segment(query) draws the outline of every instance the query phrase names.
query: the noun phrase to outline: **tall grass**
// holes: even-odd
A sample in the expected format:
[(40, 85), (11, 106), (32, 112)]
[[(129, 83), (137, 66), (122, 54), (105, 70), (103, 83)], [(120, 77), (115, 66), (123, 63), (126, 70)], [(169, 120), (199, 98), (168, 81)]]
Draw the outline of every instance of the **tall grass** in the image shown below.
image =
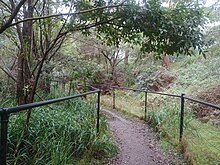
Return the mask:
[(179, 138), (179, 118), (180, 104), (174, 103), (167, 103), (166, 105), (162, 105), (154, 109), (150, 110), (149, 115), (150, 121), (152, 121), (160, 134), (164, 138), (168, 141), (173, 145), (178, 147), (184, 155), (189, 164), (208, 165), (218, 164), (220, 161), (220, 143), (219, 138), (220, 134), (220, 130), (211, 123), (202, 123), (197, 119), (193, 117), (193, 114), (190, 108), (185, 108), (184, 127), (184, 132), (183, 141), (181, 144), (178, 142)]
[[(144, 114), (144, 102), (140, 100), (143, 100), (137, 92), (134, 96), (131, 92), (119, 91), (121, 90), (117, 90), (115, 91), (116, 97), (115, 101), (116, 103), (116, 110), (119, 110), (125, 112), (123, 113), (131, 114), (137, 117), (143, 118)], [(105, 95), (101, 97), (101, 101), (102, 105), (108, 107), (112, 108), (113, 103), (112, 96), (108, 95)], [(134, 99), (131, 99), (132, 98)]]
[(171, 85), (170, 89), (166, 90), (167, 92), (179, 94), (177, 93), (184, 93), (192, 95), (196, 95), (199, 91), (203, 91), (209, 87), (212, 86), (218, 85), (220, 81), (219, 75), (220, 71), (220, 66), (219, 59), (220, 61), (220, 57), (219, 55), (217, 56), (208, 56), (206, 60), (201, 56), (184, 57), (182, 60), (173, 64), (169, 71), (172, 74), (176, 75), (176, 79), (174, 83)]
[[(188, 164), (201, 165), (218, 165), (220, 162), (220, 143), (219, 139), (220, 135), (220, 130), (216, 126), (211, 123), (203, 123), (199, 120), (195, 118), (192, 111), (188, 105), (185, 109), (184, 126), (184, 133), (183, 139), (181, 143), (179, 141), (179, 128), (180, 102), (178, 99), (174, 99), (158, 96), (152, 94), (148, 96), (148, 111), (147, 115), (148, 121), (155, 130), (161, 139), (162, 143), (176, 148), (179, 152), (183, 153)], [(143, 118), (144, 114), (143, 97), (141, 100), (141, 95), (133, 94), (131, 92), (127, 92), (130, 94), (124, 94), (126, 93), (121, 91), (116, 93), (117, 102), (116, 103), (116, 109), (130, 114), (138, 117)], [(107, 106), (112, 106), (112, 99), (109, 95), (102, 98), (102, 102)]]
[(100, 123), (100, 133), (96, 135), (96, 114), (95, 103), (90, 101), (87, 103), (81, 99), (73, 100), (41, 107), (33, 109), (31, 118), (28, 129), (24, 129), (24, 121), (27, 113), (19, 113), (11, 115), (9, 123), (8, 152), (7, 158), (9, 164), (19, 165), (17, 164), (38, 165), (44, 165), (48, 164), (55, 165), (92, 164), (97, 164), (101, 162), (106, 158), (115, 154), (117, 149), (108, 131), (105, 117), (101, 114)]

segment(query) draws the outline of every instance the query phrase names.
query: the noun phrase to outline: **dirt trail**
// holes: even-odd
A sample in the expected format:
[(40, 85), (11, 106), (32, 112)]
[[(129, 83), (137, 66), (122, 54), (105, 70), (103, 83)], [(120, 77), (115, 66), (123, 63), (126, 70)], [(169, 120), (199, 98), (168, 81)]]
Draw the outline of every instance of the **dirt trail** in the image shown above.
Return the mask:
[(148, 125), (141, 121), (136, 120), (132, 120), (121, 116), (121, 115), (116, 112), (111, 111), (106, 109), (102, 110), (106, 115), (108, 119), (108, 123), (111, 130), (112, 130), (117, 142), (120, 150), (117, 156), (114, 158), (108, 161), (107, 165), (168, 165), (170, 161), (165, 156), (160, 149), (155, 139), (155, 136), (148, 126)]

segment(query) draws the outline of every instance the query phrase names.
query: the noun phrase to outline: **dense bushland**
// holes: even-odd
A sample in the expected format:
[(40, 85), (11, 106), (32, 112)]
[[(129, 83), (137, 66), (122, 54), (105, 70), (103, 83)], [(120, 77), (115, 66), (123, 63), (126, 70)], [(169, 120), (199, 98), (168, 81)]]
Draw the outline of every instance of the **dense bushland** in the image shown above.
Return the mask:
[[(68, 1), (37, 1), (29, 0), (13, 1), (5, 0), (0, 2), (0, 52), (0, 102), (2, 107), (31, 103), (37, 100), (42, 100), (41, 90), (47, 93), (59, 86), (65, 91), (68, 83), (70, 92), (77, 89), (77, 84), (90, 85), (103, 89), (103, 93), (108, 93), (112, 85), (130, 86), (150, 88), (172, 92), (192, 92), (191, 88), (195, 91), (204, 84), (214, 84), (215, 78), (210, 81), (203, 81), (209, 75), (208, 68), (216, 69), (218, 65), (214, 59), (207, 69), (203, 62), (190, 65), (198, 59), (180, 58), (175, 58), (179, 63), (160, 77), (162, 65), (156, 59), (178, 54), (187, 55), (194, 55), (197, 49), (199, 54), (203, 54), (206, 47), (214, 46), (218, 40), (209, 44), (209, 38), (204, 35), (207, 12), (213, 14), (212, 21), (217, 21), (218, 8), (214, 13), (210, 11), (218, 4), (208, 7), (202, 2), (193, 0), (173, 1), (160, 1), (150, 0), (140, 3), (134, 0), (128, 1), (86, 1), (82, 0)], [(9, 127), (9, 152), (8, 156), (10, 164), (72, 164), (93, 162), (115, 152), (115, 148), (110, 139), (104, 116), (101, 120), (102, 128), (98, 137), (95, 132), (95, 106), (80, 99), (78, 100), (37, 108), (27, 113), (19, 113), (11, 116)], [(168, 135), (161, 128), (161, 121), (165, 127), (164, 119), (168, 116), (175, 115), (176, 111), (168, 112), (157, 110), (149, 114), (149, 119), (158, 131)], [(132, 111), (136, 107), (142, 110), (143, 95), (137, 95), (138, 99), (142, 101), (141, 107), (136, 100), (131, 102), (133, 106), (128, 107), (127, 101), (131, 99), (132, 94), (128, 94), (125, 100), (119, 100), (122, 109), (138, 116), (143, 115), (142, 111)], [(156, 97), (152, 97), (153, 107), (162, 109), (167, 100), (163, 101)], [(161, 81), (169, 74), (173, 81)], [(215, 36), (218, 30), (213, 29), (210, 33)], [(188, 87), (192, 81), (197, 85)], [(218, 76), (218, 72), (213, 70), (213, 75)], [(61, 97), (61, 93), (50, 98)], [(29, 127), (23, 127), (26, 120)], [(192, 77), (188, 72), (197, 73)], [(167, 60), (166, 67), (170, 66)], [(64, 13), (66, 9), (70, 13)], [(180, 75), (183, 75), (181, 80)]]
[(27, 129), (24, 128), (25, 117), (26, 113), (18, 113), (11, 116), (9, 124), (9, 135), (8, 140), (9, 144), (8, 155), (8, 160), (9, 164), (51, 164), (55, 165), (86, 164), (96, 164), (105, 160), (105, 158), (109, 157), (116, 153), (117, 149), (113, 142), (107, 127), (105, 117), (101, 114), (100, 127), (100, 133), (96, 134), (96, 112), (94, 96), (92, 96), (86, 101), (82, 99), (78, 99), (36, 108), (32, 110), (32, 117)]
[[(188, 164), (219, 164), (220, 151), (219, 149), (220, 145), (219, 138), (220, 134), (218, 122), (217, 123), (218, 116), (213, 117), (213, 113), (209, 113), (203, 118), (198, 118), (198, 105), (186, 100), (185, 107), (184, 130), (184, 134), (182, 143), (179, 143), (179, 126), (180, 104), (180, 100), (176, 98), (172, 98), (153, 94), (148, 94), (148, 104), (147, 111), (148, 109), (147, 117), (148, 121), (158, 134), (159, 139), (160, 138), (162, 147), (166, 149), (175, 148), (181, 153), (183, 154)], [(207, 101), (214, 100), (216, 105), (220, 103), (218, 95), (212, 93), (215, 93), (220, 80), (218, 75), (218, 71), (220, 67), (219, 60), (220, 59), (218, 54), (211, 54), (205, 59), (200, 56), (196, 56), (184, 58), (180, 57), (176, 58), (175, 61), (170, 68), (165, 70), (162, 68), (162, 72), (171, 75), (175, 75), (175, 80), (166, 87), (161, 86), (161, 92), (177, 94), (185, 93), (189, 96)], [(129, 114), (139, 117), (143, 120), (144, 114), (144, 93), (138, 93), (126, 91), (116, 90), (116, 108)], [(155, 76), (156, 74), (161, 73), (161, 71), (155, 70), (156, 72), (148, 73), (141, 72), (139, 78), (142, 75), (149, 74), (152, 78), (153, 83), (160, 76)], [(101, 99), (104, 105), (109, 106), (113, 105), (111, 96), (105, 96)], [(136, 89), (140, 84), (142, 86), (150, 79), (142, 79), (135, 85)], [(211, 112), (216, 112), (212, 108)], [(202, 96), (200, 93), (204, 92)]]
[(220, 160), (219, 158), (220, 152), (218, 148), (220, 145), (218, 138), (220, 136), (220, 132), (218, 128), (211, 123), (203, 123), (195, 117), (191, 108), (185, 108), (184, 128), (184, 132), (183, 139), (181, 143), (179, 143), (179, 122), (180, 104), (178, 101), (174, 102), (170, 99), (163, 104), (157, 107), (150, 108), (148, 115), (148, 120), (153, 127), (158, 132), (158, 136), (162, 138), (162, 143), (165, 148), (170, 148), (168, 143), (177, 148), (184, 156), (188, 164), (217, 164)]

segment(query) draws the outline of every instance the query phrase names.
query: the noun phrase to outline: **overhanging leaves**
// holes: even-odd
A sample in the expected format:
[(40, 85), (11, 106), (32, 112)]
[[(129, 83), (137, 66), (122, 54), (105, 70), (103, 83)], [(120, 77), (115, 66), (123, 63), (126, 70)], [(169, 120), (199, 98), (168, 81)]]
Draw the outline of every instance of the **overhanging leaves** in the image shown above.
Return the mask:
[[(96, 10), (90, 13), (82, 14), (72, 18), (70, 27), (74, 28), (79, 27), (86, 27), (82, 30), (85, 34), (89, 34), (87, 26), (93, 24), (97, 25), (95, 29), (99, 37), (110, 45), (119, 45), (121, 41), (142, 45), (142, 50), (146, 52), (156, 52), (160, 54), (166, 53), (171, 55), (176, 53), (183, 54), (192, 55), (194, 49), (198, 49), (201, 54), (203, 51), (204, 45), (202, 29), (204, 20), (203, 14), (203, 10), (196, 6), (180, 3), (172, 8), (166, 8), (162, 6), (159, 1), (150, 0), (140, 5), (135, 2), (137, 1), (125, 1), (122, 6), (115, 8)], [(90, 1), (83, 1), (84, 3), (80, 2), (77, 9), (87, 9), (101, 5), (107, 5), (105, 1), (92, 2)]]

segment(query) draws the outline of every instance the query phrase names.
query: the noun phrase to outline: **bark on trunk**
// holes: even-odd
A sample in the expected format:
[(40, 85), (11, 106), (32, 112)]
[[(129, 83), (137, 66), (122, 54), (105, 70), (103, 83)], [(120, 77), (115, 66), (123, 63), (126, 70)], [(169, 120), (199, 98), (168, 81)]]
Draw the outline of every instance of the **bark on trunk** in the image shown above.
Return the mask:
[[(23, 23), (22, 36), (21, 47), (21, 51), (19, 55), (18, 56), (18, 63), (17, 82), (17, 104), (19, 105), (32, 102), (31, 101), (29, 95), (29, 91), (31, 90), (31, 86), (30, 82), (31, 78), (31, 74), (28, 62), (30, 58), (31, 54), (32, 44), (32, 33), (33, 25), (32, 21), (28, 21)], [(33, 17), (33, 13), (32, 0), (28, 0), (26, 4), (23, 7), (24, 18), (29, 18)]]
[(168, 69), (169, 67), (170, 69), (170, 60), (169, 55), (165, 54), (163, 58), (163, 66)]
[(17, 77), (17, 104), (19, 105), (23, 104), (25, 100), (24, 96), (24, 92), (23, 90), (24, 86), (23, 69), (23, 61), (22, 54), (19, 54), (18, 57), (18, 62)]
[(118, 85), (117, 77), (116, 70), (116, 62), (117, 62), (114, 58), (112, 65), (112, 73), (113, 85)]
[(129, 52), (129, 50), (126, 50), (125, 53), (124, 64), (127, 65), (128, 65)]

